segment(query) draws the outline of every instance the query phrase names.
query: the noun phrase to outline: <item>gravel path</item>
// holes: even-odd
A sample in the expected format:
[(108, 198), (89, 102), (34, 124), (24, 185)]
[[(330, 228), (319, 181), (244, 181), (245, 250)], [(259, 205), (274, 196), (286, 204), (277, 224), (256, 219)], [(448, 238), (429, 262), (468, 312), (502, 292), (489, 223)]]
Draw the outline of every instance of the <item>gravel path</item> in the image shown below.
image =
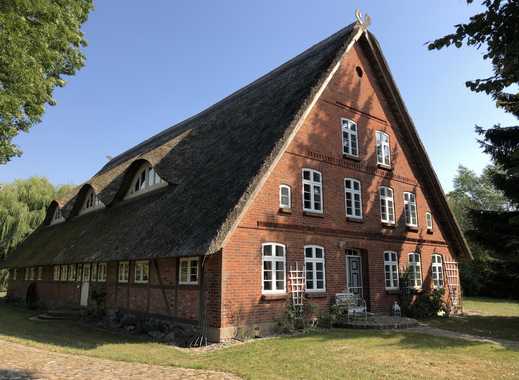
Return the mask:
[(212, 371), (188, 369), (114, 361), (83, 356), (58, 353), (39, 349), (1, 340), (0, 345), (0, 380), (65, 379), (79, 379), (83, 380), (94, 379), (98, 380), (105, 379), (123, 379), (127, 380), (142, 379), (152, 379), (156, 380), (169, 379), (189, 380), (193, 379), (208, 380), (234, 380), (239, 378), (234, 375)]

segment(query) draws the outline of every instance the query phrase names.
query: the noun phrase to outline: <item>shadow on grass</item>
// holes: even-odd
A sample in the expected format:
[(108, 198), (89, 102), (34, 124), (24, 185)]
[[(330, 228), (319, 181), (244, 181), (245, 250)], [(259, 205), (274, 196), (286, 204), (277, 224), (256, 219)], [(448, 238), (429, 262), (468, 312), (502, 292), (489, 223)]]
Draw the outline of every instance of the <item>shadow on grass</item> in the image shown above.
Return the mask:
[(9, 304), (0, 304), (0, 336), (10, 337), (21, 340), (26, 340), (38, 343), (57, 346), (65, 348), (83, 350), (92, 350), (104, 345), (111, 344), (140, 343), (154, 342), (150, 339), (142, 337), (134, 337), (105, 330), (98, 329), (70, 321), (36, 321), (28, 319), (40, 313), (22, 307)]
[(0, 379), (9, 380), (30, 380), (39, 378), (29, 371), (21, 370), (4, 369), (0, 368)]

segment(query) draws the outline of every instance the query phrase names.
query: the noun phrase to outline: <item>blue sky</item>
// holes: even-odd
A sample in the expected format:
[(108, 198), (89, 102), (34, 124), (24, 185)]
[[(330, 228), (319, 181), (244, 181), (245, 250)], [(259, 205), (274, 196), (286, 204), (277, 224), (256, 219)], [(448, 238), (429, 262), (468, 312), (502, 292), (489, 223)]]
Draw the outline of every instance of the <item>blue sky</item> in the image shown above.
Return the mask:
[(55, 184), (80, 183), (88, 179), (107, 162), (106, 156), (114, 156), (158, 132), (196, 113), (286, 61), (305, 49), (353, 21), (355, 7), (370, 14), (373, 20), (370, 30), (377, 36), (402, 94), (445, 190), (450, 190), (457, 165), (462, 164), (479, 172), (489, 161), (477, 145), (474, 125), (490, 126), (497, 122), (512, 123), (511, 117), (496, 109), (488, 97), (471, 93), (464, 85), (466, 80), (488, 74), (491, 66), (481, 58), (482, 53), (469, 49), (428, 52), (423, 43), (452, 31), (454, 24), (462, 22), (479, 9), (478, 5), (467, 6), (464, 0), (410, 1), (356, 1), (334, 0), (312, 1), (280, 0), (244, 1), (158, 0), (150, 2), (111, 0), (95, 2), (95, 9), (83, 29), (90, 45), (86, 48), (87, 64), (76, 76), (69, 78), (67, 86), (56, 91), (57, 106), (47, 108), (43, 122), (15, 140), (25, 154), (0, 168), (0, 183), (36, 175), (46, 176)]

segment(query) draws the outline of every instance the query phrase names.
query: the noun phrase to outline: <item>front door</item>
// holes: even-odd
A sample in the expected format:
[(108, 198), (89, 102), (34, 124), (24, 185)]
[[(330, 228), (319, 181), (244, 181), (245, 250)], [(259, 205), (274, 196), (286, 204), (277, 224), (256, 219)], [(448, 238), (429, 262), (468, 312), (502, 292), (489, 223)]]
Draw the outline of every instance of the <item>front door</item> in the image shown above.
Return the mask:
[(81, 289), (80, 306), (84, 307), (88, 306), (89, 293), (90, 277), (90, 264), (85, 264), (83, 265)]
[(360, 253), (356, 250), (346, 250), (346, 275), (347, 291), (351, 293), (357, 294), (363, 297), (362, 274), (362, 263)]

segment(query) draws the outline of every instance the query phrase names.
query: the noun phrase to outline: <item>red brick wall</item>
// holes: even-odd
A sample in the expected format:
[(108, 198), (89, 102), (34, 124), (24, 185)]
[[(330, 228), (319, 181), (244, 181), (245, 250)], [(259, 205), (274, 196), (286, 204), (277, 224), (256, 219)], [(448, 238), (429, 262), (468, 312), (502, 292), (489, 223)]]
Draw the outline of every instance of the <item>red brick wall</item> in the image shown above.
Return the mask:
[[(422, 269), (425, 288), (430, 281), (430, 262), (432, 252), (442, 253), (447, 260), (452, 258), (440, 226), (434, 223), (433, 233), (427, 233), (425, 225), (425, 211), (434, 211), (429, 205), (410, 161), (423, 158), (409, 156), (399, 137), (398, 126), (392, 117), (385, 100), (361, 51), (353, 49), (348, 54), (329, 85), (320, 98), (302, 127), (268, 178), (223, 249), (222, 326), (228, 326), (253, 322), (269, 321), (278, 317), (284, 308), (284, 300), (266, 301), (261, 296), (261, 242), (277, 242), (287, 245), (287, 267), (296, 262), (304, 263), (303, 248), (305, 244), (316, 244), (325, 247), (326, 285), (326, 297), (311, 299), (316, 304), (327, 304), (337, 292), (345, 290), (345, 248), (362, 249), (368, 272), (364, 284), (370, 288), (366, 295), (372, 311), (388, 312), (395, 296), (386, 293), (384, 285), (383, 253), (386, 249), (400, 253), (400, 267), (407, 266), (407, 253), (417, 251), (422, 253)], [(324, 212), (322, 217), (304, 216), (302, 208), (301, 168), (319, 169), (323, 177), (323, 196)], [(344, 180), (347, 176), (357, 179), (362, 183), (363, 223), (347, 221), (345, 215)], [(351, 119), (358, 124), (359, 161), (342, 157), (341, 118)], [(394, 190), (396, 225), (395, 229), (381, 228), (378, 189), (380, 185), (389, 186)], [(392, 171), (377, 168), (375, 133), (378, 129), (390, 134)], [(403, 196), (404, 191), (416, 192), (418, 211), (418, 232), (408, 231), (405, 226)], [(292, 190), (292, 214), (279, 213), (279, 184), (288, 184)], [(363, 75), (360, 79), (355, 71), (356, 66), (362, 67)]]

